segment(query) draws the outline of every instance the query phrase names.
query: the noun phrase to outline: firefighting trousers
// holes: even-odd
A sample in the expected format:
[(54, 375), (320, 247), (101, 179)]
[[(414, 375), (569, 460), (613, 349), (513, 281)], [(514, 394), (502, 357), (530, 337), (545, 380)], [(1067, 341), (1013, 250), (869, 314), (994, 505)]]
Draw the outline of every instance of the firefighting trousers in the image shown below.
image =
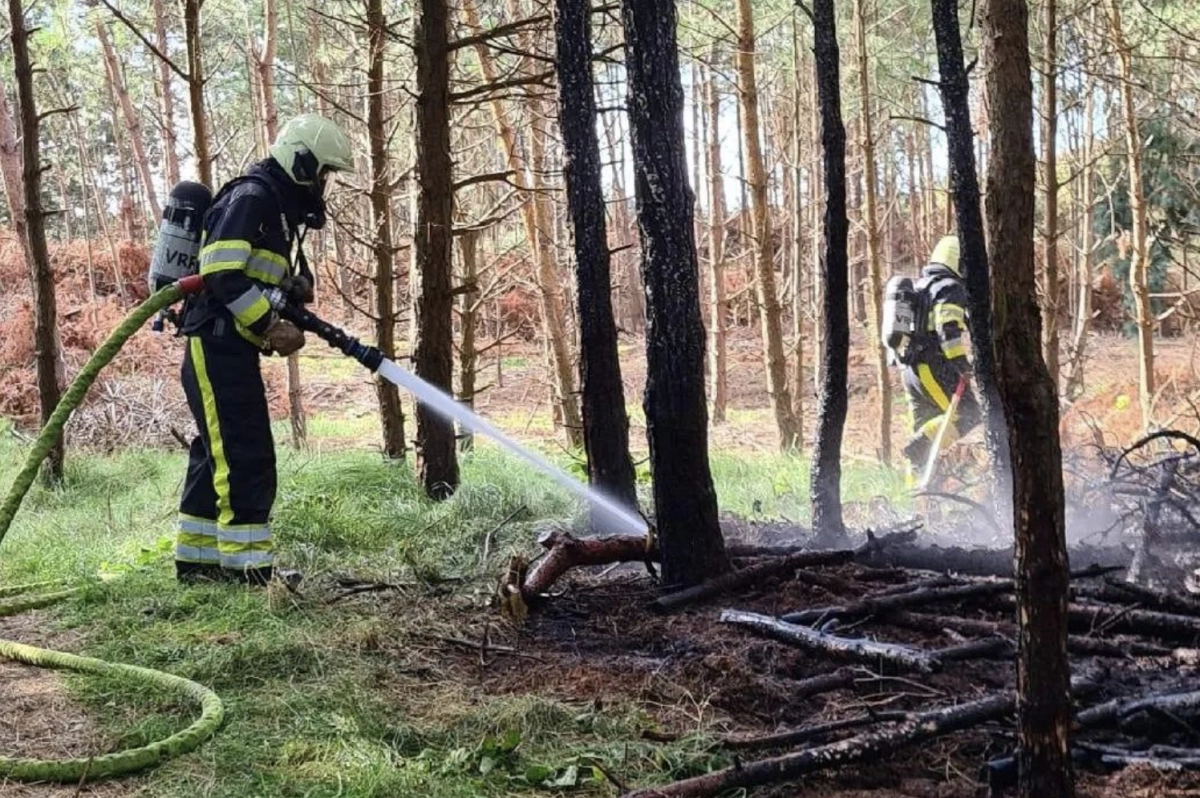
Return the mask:
[[(913, 435), (932, 441), (950, 408), (951, 398), (957, 387), (959, 373), (947, 360), (936, 360), (931, 363), (919, 363), (902, 369), (902, 377), (910, 408)], [(944, 442), (948, 444), (975, 428), (982, 421), (982, 412), (972, 389), (968, 386), (961, 398)]]
[(190, 337), (180, 376), (199, 433), (191, 442), (187, 472), (180, 505), (175, 555), (177, 562), (216, 566), (237, 571), (271, 567), (273, 546), (269, 520), (277, 489), (276, 460), (265, 389), (260, 370), (260, 352), (237, 335), (216, 336), (199, 335)]

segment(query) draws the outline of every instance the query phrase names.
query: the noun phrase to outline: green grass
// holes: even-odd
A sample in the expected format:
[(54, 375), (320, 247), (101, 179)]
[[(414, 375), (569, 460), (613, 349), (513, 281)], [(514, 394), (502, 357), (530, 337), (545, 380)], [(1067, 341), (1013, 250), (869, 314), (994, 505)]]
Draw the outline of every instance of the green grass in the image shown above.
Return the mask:
[[(35, 487), (0, 549), (0, 585), (63, 577), (78, 579), (102, 570), (121, 575), (47, 611), (47, 628), (80, 630), (80, 653), (165, 670), (200, 682), (219, 692), (229, 716), (221, 731), (197, 752), (166, 764), (135, 781), (138, 796), (181, 798), (422, 796), (432, 798), (614, 794), (594, 762), (636, 785), (687, 776), (726, 763), (707, 750), (703, 733), (669, 745), (642, 742), (639, 731), (654, 723), (636, 702), (568, 702), (539, 695), (535, 683), (525, 695), (488, 694), (473, 674), (445, 670), (421, 643), (425, 634), (472, 635), (462, 618), (495, 617), (495, 609), (482, 609), (509, 554), (533, 554), (537, 533), (546, 523), (579, 521), (580, 506), (552, 482), (483, 442), (463, 462), (463, 486), (450, 501), (437, 505), (423, 497), (408, 463), (388, 463), (372, 452), (321, 450), (328, 437), (352, 437), (361, 419), (313, 422), (314, 445), (306, 453), (280, 447), (280, 489), (274, 518), (280, 561), (305, 570), (303, 595), (274, 600), (260, 592), (224, 586), (182, 588), (174, 582), (170, 550), (173, 520), (185, 463), (180, 451), (139, 451), (104, 457), (70, 453), (65, 485), (53, 491)], [(195, 711), (172, 696), (100, 678), (71, 676), (66, 684), (100, 727), (109, 748), (139, 745), (185, 727)], [(758, 456), (748, 459), (717, 453), (711, 462), (723, 510), (758, 518), (807, 516), (808, 458)], [(329, 577), (345, 573), (411, 585), (394, 602), (327, 602)], [(844, 478), (850, 500), (895, 491), (895, 480), (876, 470), (852, 469)], [(0, 490), (6, 490), (24, 455), (24, 447), (0, 428)], [(571, 455), (548, 445), (551, 458), (569, 467)], [(490, 541), (489, 559), (480, 563), (485, 539)]]

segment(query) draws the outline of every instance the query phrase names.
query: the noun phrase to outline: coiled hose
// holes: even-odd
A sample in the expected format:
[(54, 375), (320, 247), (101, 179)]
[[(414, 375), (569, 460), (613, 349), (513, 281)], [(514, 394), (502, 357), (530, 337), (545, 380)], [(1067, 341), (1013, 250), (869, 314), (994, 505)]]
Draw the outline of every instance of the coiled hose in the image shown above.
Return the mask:
[[(0, 780), (80, 782), (130, 773), (160, 764), (166, 760), (192, 751), (217, 731), (225, 713), (219, 697), (209, 689), (187, 679), (143, 667), (113, 663), (25, 645), (16, 641), (0, 639), (0, 656), (30, 665), (95, 674), (113, 675), (140, 684), (156, 685), (196, 700), (201, 706), (201, 717), (185, 729), (164, 739), (144, 746), (86, 759), (46, 760), (0, 756)], [(130, 313), (97, 349), (69, 387), (35, 441), (0, 510), (0, 543), (4, 538), (44, 459), (59, 441), (70, 415), (78, 407), (101, 370), (110, 363), (128, 339), (155, 314), (201, 288), (198, 277), (190, 277), (160, 289)], [(21, 586), (0, 587), (0, 617), (48, 605), (80, 592), (61, 579)]]

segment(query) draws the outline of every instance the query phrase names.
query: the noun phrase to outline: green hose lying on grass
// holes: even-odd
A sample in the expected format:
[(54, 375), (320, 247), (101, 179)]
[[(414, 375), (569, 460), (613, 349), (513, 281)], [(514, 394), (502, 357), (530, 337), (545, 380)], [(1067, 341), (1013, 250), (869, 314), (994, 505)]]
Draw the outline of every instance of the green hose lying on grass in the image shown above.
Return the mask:
[[(114, 676), (139, 684), (158, 686), (197, 700), (201, 706), (201, 717), (183, 731), (141, 747), (85, 759), (51, 760), (10, 758), (0, 755), (0, 783), (5, 779), (24, 781), (56, 781), (76, 783), (135, 772), (190, 752), (215, 733), (223, 719), (224, 710), (217, 694), (192, 681), (159, 671), (38, 648), (0, 638), (0, 656), (35, 666)], [(132, 311), (95, 352), (69, 387), (34, 443), (5, 500), (0, 507), (0, 543), (4, 539), (23, 500), (32, 485), (45, 458), (61, 438), (70, 415), (77, 408), (102, 369), (109, 364), (129, 338), (153, 316), (201, 287), (200, 278), (187, 278), (161, 289)], [(0, 587), (0, 617), (48, 605), (76, 594), (83, 588), (70, 586), (64, 581), (58, 580), (21, 586)]]

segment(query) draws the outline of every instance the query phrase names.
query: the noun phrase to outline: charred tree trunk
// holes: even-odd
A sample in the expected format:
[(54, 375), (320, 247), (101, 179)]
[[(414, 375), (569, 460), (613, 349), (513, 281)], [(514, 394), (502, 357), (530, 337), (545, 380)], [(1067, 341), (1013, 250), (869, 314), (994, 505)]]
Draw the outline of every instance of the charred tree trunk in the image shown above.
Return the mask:
[(737, 0), (738, 44), (735, 58), (739, 82), (739, 95), (742, 112), (742, 135), (749, 175), (752, 235), (754, 239), (755, 281), (759, 307), (764, 361), (766, 367), (768, 392), (772, 402), (781, 448), (786, 451), (794, 450), (798, 443), (799, 431), (789, 387), (786, 354), (784, 349), (780, 306), (775, 278), (773, 234), (765, 162), (760, 136), (759, 96), (754, 61), (756, 43), (751, 0)]
[[(709, 244), (710, 270), (709, 274), (710, 314), (709, 368), (711, 381), (712, 422), (725, 423), (728, 389), (728, 348), (727, 344), (729, 311), (725, 279), (725, 229), (726, 213), (720, 132), (720, 117), (721, 95), (717, 85), (717, 74), (714, 68), (709, 70), (706, 86), (710, 138), (708, 142), (708, 174), (711, 198), (709, 208)], [(717, 61), (717, 48), (714, 43), (712, 54), (713, 67)]]
[(1067, 644), (1069, 574), (1064, 519), (1064, 500), (1057, 391), (1042, 356), (1034, 258), (1034, 219), (1036, 164), (1034, 151), (1032, 86), (1028, 36), (1028, 9), (1025, 0), (985, 0), (982, 7), (982, 59), (985, 66), (985, 96), (989, 109), (990, 150), (987, 173), (987, 226), (995, 284), (996, 337), (1005, 344), (996, 348), (997, 384), (1005, 410), (1013, 468), (1019, 641), (1018, 686), (1020, 794), (1023, 798), (1068, 797), (1074, 795), (1069, 740), (1071, 720), (1070, 679)]
[[(460, 296), (459, 316), (462, 334), (459, 350), (459, 400), (467, 407), (473, 410), (477, 391), (478, 355), (476, 339), (480, 302), (478, 289), (464, 291)], [(462, 266), (461, 284), (465, 287), (478, 285), (478, 241), (481, 233), (478, 229), (467, 227), (456, 232)], [(474, 446), (474, 436), (471, 428), (461, 427), (458, 438), (460, 451), (471, 451)]]
[[(57, 315), (54, 279), (45, 234), (45, 215), (41, 200), (40, 119), (35, 103), (33, 79), (34, 70), (29, 47), (29, 32), (25, 25), (21, 0), (9, 0), (10, 33), (17, 90), (22, 148), (21, 159), (25, 234), (23, 240), (27, 262), (30, 270), (34, 307), (34, 336), (37, 381), (41, 424), (45, 425), (59, 402), (62, 390), (59, 384), (56, 329)], [(50, 483), (60, 482), (63, 474), (64, 450), (61, 441), (49, 452), (43, 474)]]
[(596, 133), (597, 116), (591, 62), (590, 0), (558, 0), (555, 24), (560, 126), (565, 154), (565, 176), (569, 211), (573, 222), (581, 351), (582, 425), (590, 483), (629, 507), (637, 508), (634, 466), (629, 453), (629, 422), (625, 403), (611, 293), (611, 276), (599, 145)]
[[(970, 333), (975, 374), (984, 412), (985, 437), (996, 475), (1006, 483), (1009, 473), (1007, 434), (994, 379), (994, 360), (988, 259), (975, 158), (968, 92), (968, 83), (959, 28), (957, 4), (954, 0), (932, 0), (933, 24), (937, 46), (940, 78), (939, 87), (945, 115), (950, 167), (950, 185), (961, 248), (960, 265), (968, 291), (969, 307), (968, 329)], [(997, 497), (1003, 495), (1003, 489), (997, 486)]]
[(814, 0), (813, 6), (817, 89), (819, 104), (826, 198), (824, 214), (824, 248), (821, 262), (823, 318), (824, 330), (821, 353), (821, 384), (819, 400), (817, 437), (812, 472), (813, 529), (820, 538), (835, 540), (845, 535), (841, 503), (841, 451), (848, 406), (847, 388), (849, 347), (848, 282), (848, 257), (847, 248), (849, 225), (846, 206), (845, 130), (841, 115), (839, 50), (837, 38), (834, 0)]
[(690, 586), (730, 568), (718, 522), (716, 497), (709, 468), (707, 418), (704, 390), (704, 330), (701, 321), (698, 264), (693, 233), (693, 194), (688, 184), (682, 115), (683, 100), (676, 39), (675, 0), (622, 0), (629, 91), (628, 104), (634, 158), (638, 220), (642, 247), (642, 273), (648, 297), (647, 375), (644, 403), (654, 482), (654, 500), (664, 579), (668, 584)]
[(1044, 267), (1042, 344), (1046, 366), (1057, 390), (1060, 371), (1059, 346), (1059, 273), (1058, 252), (1059, 222), (1057, 156), (1058, 107), (1057, 94), (1057, 0), (1044, 0), (1044, 67), (1042, 71), (1041, 111), (1042, 181), (1044, 215), (1042, 237)]
[[(392, 176), (387, 148), (388, 126), (384, 106), (384, 65), (387, 36), (387, 24), (381, 0), (368, 0), (367, 15), (369, 59), (368, 68), (368, 132), (371, 167), (371, 241), (376, 270), (376, 342), (386, 358), (395, 359), (396, 305), (394, 295), (394, 261), (391, 184)], [(375, 384), (382, 427), (383, 456), (395, 459), (404, 458), (406, 451), (403, 410), (398, 387), (376, 375)], [(444, 254), (446, 271), (450, 269), (450, 245), (447, 239)], [(450, 383), (448, 375), (445, 383), (438, 383), (448, 387)], [(447, 296), (445, 304), (451, 305)]]
[[(417, 304), (417, 340), (414, 354), (415, 374), (449, 394), (452, 389), (453, 349), (453, 314), (451, 242), (453, 215), (452, 164), (450, 146), (449, 82), (449, 18), (446, 0), (420, 0), (416, 10), (417, 102), (417, 151), (416, 166), (419, 188), (415, 245), (421, 288)], [(427, 495), (435, 499), (447, 499), (459, 485), (459, 475), (453, 424), (424, 403), (416, 403), (418, 475)]]
[(880, 239), (877, 218), (877, 193), (878, 189), (869, 73), (864, 0), (854, 0), (854, 10), (859, 86), (862, 108), (862, 150), (864, 170), (864, 196), (863, 219), (866, 233), (868, 266), (868, 291), (870, 302), (870, 344), (875, 356), (875, 366), (879, 405), (878, 411), (879, 457), (884, 464), (891, 462), (892, 389), (886, 353), (880, 335), (883, 308)]
[[(159, 58), (158, 63), (160, 101), (162, 117), (160, 128), (163, 138), (163, 142), (168, 190), (180, 181), (180, 172), (177, 145), (177, 135), (174, 125), (174, 97), (172, 93), (171, 69), (166, 60)], [(165, 12), (163, 0), (152, 0), (155, 23), (156, 46), (164, 56), (168, 56), (168, 47)]]
[(1123, 119), (1128, 161), (1129, 205), (1133, 221), (1130, 253), (1129, 282), (1134, 301), (1136, 325), (1138, 329), (1140, 397), (1143, 427), (1148, 430), (1152, 423), (1152, 404), (1155, 390), (1153, 335), (1154, 319), (1150, 303), (1148, 283), (1148, 233), (1145, 190), (1141, 166), (1141, 143), (1135, 104), (1135, 86), (1132, 62), (1132, 47), (1125, 38), (1119, 1), (1109, 0), (1108, 5), (1110, 27), (1119, 61)]
[(213, 189), (212, 163), (210, 155), (204, 99), (204, 85), (205, 81), (202, 62), (200, 12), (204, 0), (183, 0), (185, 31), (188, 61), (187, 75), (193, 135), (193, 148), (196, 161), (199, 181)]

